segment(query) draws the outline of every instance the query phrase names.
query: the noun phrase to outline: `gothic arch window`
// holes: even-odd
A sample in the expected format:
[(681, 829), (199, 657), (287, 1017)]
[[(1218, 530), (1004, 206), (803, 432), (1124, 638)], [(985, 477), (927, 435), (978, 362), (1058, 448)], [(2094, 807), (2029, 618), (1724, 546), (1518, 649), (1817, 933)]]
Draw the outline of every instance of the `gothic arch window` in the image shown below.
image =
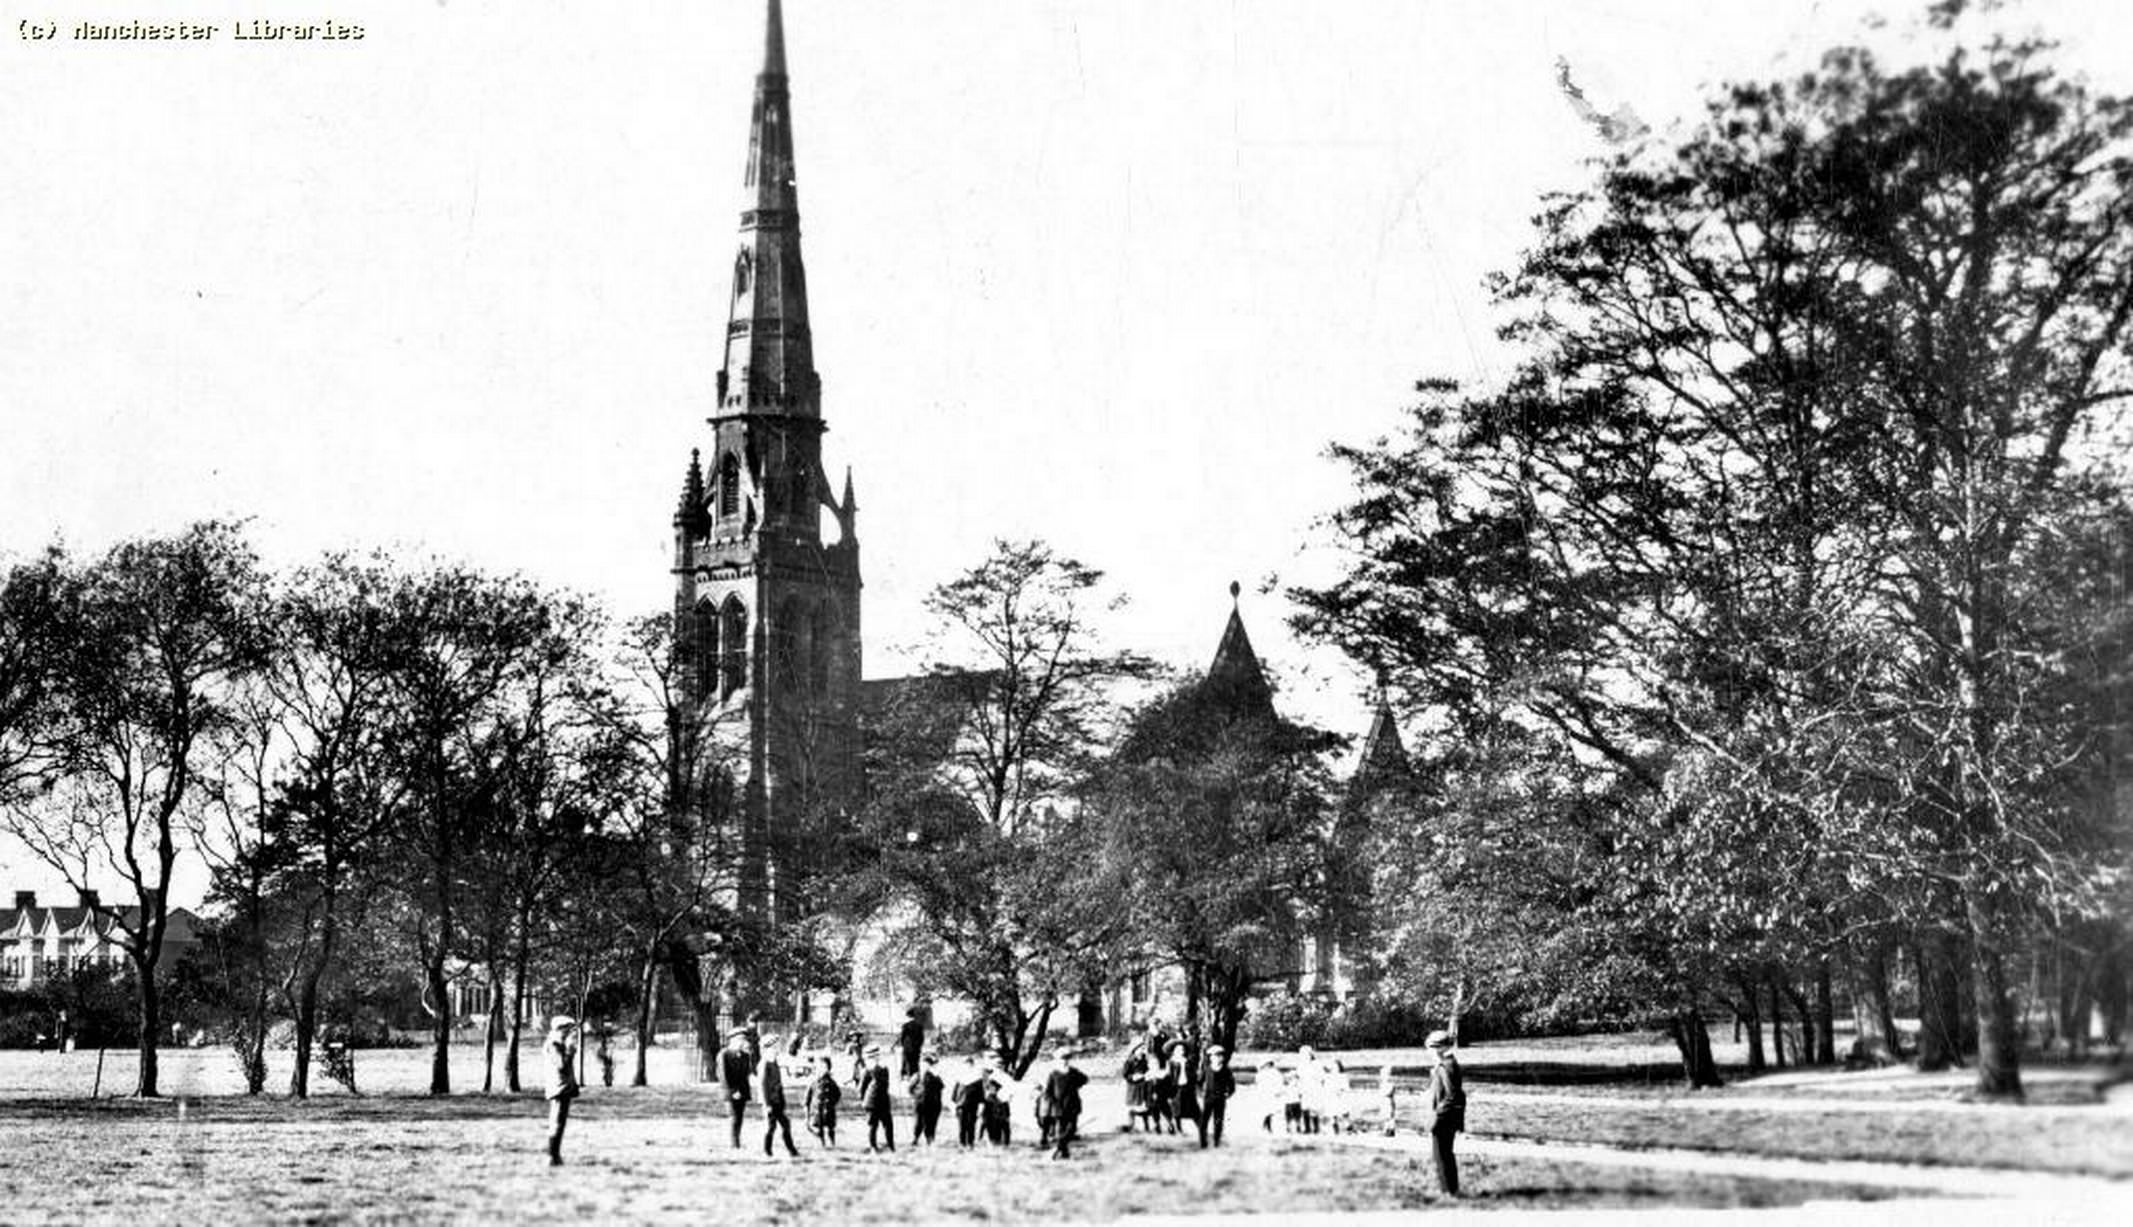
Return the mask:
[(737, 597), (729, 595), (720, 613), (719, 639), (721, 648), (719, 697), (723, 701), (746, 684), (748, 616), (745, 608)]
[(717, 685), (719, 662), (719, 626), (718, 611), (708, 600), (697, 604), (689, 617), (685, 643), (687, 665), (697, 694), (704, 697), (713, 694)]
[(753, 268), (752, 256), (744, 249), (737, 256), (734, 273), (734, 293), (736, 298), (749, 293)]
[(731, 518), (738, 515), (740, 506), (740, 467), (736, 456), (729, 451), (722, 458), (719, 465), (717, 480), (717, 497), (718, 515), (722, 518)]

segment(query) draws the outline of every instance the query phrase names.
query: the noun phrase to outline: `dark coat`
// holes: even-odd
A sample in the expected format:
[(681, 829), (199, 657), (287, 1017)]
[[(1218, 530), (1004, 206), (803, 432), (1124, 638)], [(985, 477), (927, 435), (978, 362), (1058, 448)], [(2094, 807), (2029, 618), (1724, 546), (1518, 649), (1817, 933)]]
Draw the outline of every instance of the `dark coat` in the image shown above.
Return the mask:
[(807, 1094), (806, 1107), (808, 1122), (816, 1128), (821, 1128), (835, 1125), (836, 1110), (842, 1094), (839, 1082), (833, 1074), (822, 1074), (811, 1083)]
[(783, 1111), (786, 1106), (786, 1098), (783, 1083), (783, 1072), (779, 1062), (774, 1058), (762, 1063), (760, 1069), (760, 1085), (762, 1100), (766, 1108)]
[(721, 1052), (719, 1059), (720, 1081), (726, 1092), (727, 1098), (734, 1101), (747, 1102), (752, 1098), (751, 1087), (755, 1066), (746, 1050), (736, 1051), (730, 1048)]
[(1430, 1084), (1430, 1107), (1433, 1119), (1433, 1129), (1454, 1132), (1463, 1131), (1466, 1100), (1463, 1089), (1463, 1078), (1457, 1059), (1446, 1052), (1432, 1070)]
[(910, 1079), (907, 1089), (914, 1102), (915, 1109), (921, 1112), (929, 1111), (938, 1112), (943, 1105), (944, 1082), (933, 1069), (922, 1069)]
[(891, 1109), (891, 1073), (884, 1065), (869, 1066), (864, 1072), (859, 1085), (858, 1097), (861, 1107), (868, 1112), (888, 1113)]
[(1088, 1075), (1079, 1070), (1070, 1067), (1052, 1071), (1046, 1078), (1039, 1105), (1039, 1117), (1076, 1118), (1081, 1110), (1080, 1088), (1089, 1081)]
[(1236, 1095), (1236, 1085), (1234, 1071), (1226, 1064), (1218, 1068), (1209, 1062), (1203, 1069), (1200, 1081), (1199, 1096), (1201, 1103), (1211, 1107), (1218, 1103), (1225, 1103)]

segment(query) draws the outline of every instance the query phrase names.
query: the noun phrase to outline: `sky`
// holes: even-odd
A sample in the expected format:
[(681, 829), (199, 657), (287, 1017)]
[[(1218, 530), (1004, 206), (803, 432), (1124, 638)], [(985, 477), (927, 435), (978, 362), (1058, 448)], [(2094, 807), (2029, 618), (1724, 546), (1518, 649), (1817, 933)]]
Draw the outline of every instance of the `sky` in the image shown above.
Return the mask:
[[(1515, 262), (1543, 193), (1586, 184), (1608, 145), (1562, 93), (1560, 65), (1601, 111), (1625, 107), (1663, 135), (1694, 119), (1713, 83), (1797, 71), (1838, 42), (1911, 49), (1923, 4), (1681, 0), (784, 0), (804, 244), (831, 473), (852, 467), (860, 509), (867, 677), (915, 669), (925, 591), (983, 559), (993, 538), (1040, 538), (1106, 573), (1130, 602), (1108, 627), (1112, 640), (1189, 669), (1210, 659), (1239, 580), (1248, 627), (1291, 711), (1353, 736), (1368, 724), (1368, 680), (1333, 652), (1294, 639), (1282, 589), (1337, 574), (1339, 546), (1321, 520), (1353, 492), (1326, 447), (1394, 432), (1421, 376), (1487, 383), (1508, 366), (1483, 278)], [(690, 448), (708, 440), (764, 0), (354, 0), (238, 6), (258, 20), (360, 25), (360, 40), (239, 39), (231, 6), (174, 0), (0, 0), (0, 561), (60, 541), (84, 552), (207, 517), (242, 518), (268, 560), (290, 566), (336, 548), (458, 560), (592, 594), (620, 615), (661, 610), (671, 599), (672, 514)], [(2012, 0), (1990, 23), (2058, 37), (2066, 66), (2119, 93), (2133, 86), (2133, 20), (2100, 0)], [(74, 26), (189, 16), (219, 27), (203, 42), (82, 42)]]

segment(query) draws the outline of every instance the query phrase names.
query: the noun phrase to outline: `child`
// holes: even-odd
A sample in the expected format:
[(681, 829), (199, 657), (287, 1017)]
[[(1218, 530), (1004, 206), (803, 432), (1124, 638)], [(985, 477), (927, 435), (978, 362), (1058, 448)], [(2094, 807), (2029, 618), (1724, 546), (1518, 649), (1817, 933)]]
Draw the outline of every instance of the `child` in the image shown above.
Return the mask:
[(1303, 1073), (1294, 1069), (1278, 1069), (1277, 1074), (1282, 1115), (1284, 1122), (1284, 1132), (1291, 1134), (1301, 1132), (1304, 1126), (1303, 1103)]
[(1383, 1121), (1383, 1135), (1389, 1137), (1395, 1135), (1396, 1105), (1397, 1093), (1394, 1078), (1394, 1068), (1388, 1064), (1382, 1068), (1379, 1080), (1379, 1092)]
[(923, 1142), (929, 1146), (934, 1143), (938, 1121), (943, 1109), (944, 1082), (937, 1070), (937, 1055), (929, 1052), (924, 1054), (922, 1067), (910, 1079), (907, 1089), (914, 1103), (914, 1120), (913, 1133), (914, 1143)]
[(578, 1024), (569, 1016), (557, 1015), (552, 1021), (545, 1052), (548, 1059), (546, 1094), (549, 1111), (548, 1157), (551, 1166), (562, 1165), (561, 1148), (572, 1101), (578, 1096), (579, 1088), (575, 1073), (577, 1049), (576, 1034)]
[(1151, 1050), (1150, 1059), (1152, 1068), (1145, 1081), (1148, 1088), (1147, 1119), (1148, 1127), (1157, 1132), (1178, 1133), (1177, 1096), (1180, 1070), (1178, 1064), (1163, 1058), (1157, 1058)]
[(880, 1046), (869, 1046), (865, 1054), (870, 1063), (863, 1074), (859, 1090), (859, 1100), (866, 1115), (869, 1151), (895, 1150), (891, 1092), (891, 1074), (882, 1057)]
[(981, 1115), (983, 1132), (986, 1142), (1003, 1147), (1010, 1143), (1012, 1106), (1014, 1095), (1014, 1082), (989, 1060), (985, 1070)]
[(841, 1095), (841, 1087), (835, 1075), (832, 1058), (825, 1054), (819, 1058), (819, 1072), (808, 1088), (806, 1104), (808, 1127), (824, 1147), (834, 1147), (837, 1118), (837, 1108)]

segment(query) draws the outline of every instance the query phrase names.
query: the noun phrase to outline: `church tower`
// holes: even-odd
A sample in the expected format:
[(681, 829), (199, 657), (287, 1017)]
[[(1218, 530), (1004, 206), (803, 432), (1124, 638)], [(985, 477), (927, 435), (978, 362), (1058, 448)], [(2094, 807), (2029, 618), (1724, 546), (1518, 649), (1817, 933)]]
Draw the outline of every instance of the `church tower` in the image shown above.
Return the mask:
[(790, 912), (808, 849), (808, 831), (846, 808), (857, 787), (861, 587), (854, 492), (848, 469), (839, 495), (829, 484), (822, 458), (821, 384), (814, 363), (795, 183), (792, 123), (780, 0), (769, 0), (763, 65), (756, 81), (721, 368), (717, 374), (708, 443), (692, 452), (674, 525), (677, 641), (684, 699), (707, 744), (701, 794), (737, 853), (736, 901), (743, 911), (771, 921)]

